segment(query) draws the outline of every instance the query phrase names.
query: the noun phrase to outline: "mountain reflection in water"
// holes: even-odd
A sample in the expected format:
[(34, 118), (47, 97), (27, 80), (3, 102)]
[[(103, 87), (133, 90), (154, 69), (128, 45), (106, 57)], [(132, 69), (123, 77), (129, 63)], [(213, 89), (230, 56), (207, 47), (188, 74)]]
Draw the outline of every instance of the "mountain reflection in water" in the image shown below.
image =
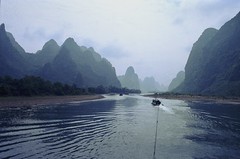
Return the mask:
[[(14, 107), (10, 108), (2, 107), (0, 111), (0, 158), (68, 158), (89, 158), (104, 159), (109, 158), (140, 159), (153, 158), (153, 152), (155, 127), (158, 108), (151, 106), (151, 98), (130, 95), (128, 96), (108, 96), (104, 99), (90, 102), (74, 103), (70, 104), (20, 108)], [(181, 158), (185, 159), (218, 158), (239, 158), (240, 154), (240, 105), (232, 105), (197, 102), (186, 102), (178, 100), (167, 100), (163, 99), (164, 106), (160, 106), (158, 132), (156, 152), (156, 158)]]

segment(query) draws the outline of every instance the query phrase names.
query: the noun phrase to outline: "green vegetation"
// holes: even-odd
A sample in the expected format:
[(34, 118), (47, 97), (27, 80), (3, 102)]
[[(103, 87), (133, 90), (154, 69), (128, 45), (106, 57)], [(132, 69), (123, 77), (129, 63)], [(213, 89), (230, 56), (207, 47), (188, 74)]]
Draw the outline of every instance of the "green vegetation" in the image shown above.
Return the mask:
[(77, 95), (84, 94), (86, 93), (84, 89), (77, 88), (75, 85), (70, 86), (70, 85), (60, 83), (60, 82), (53, 83), (49, 81), (43, 80), (43, 79), (39, 77), (29, 76), (25, 76), (24, 78), (20, 79), (14, 79), (9, 76), (4, 76), (6, 77), (0, 77), (0, 95), (3, 96), (37, 96), (56, 95)]
[(4, 76), (6, 77), (0, 77), (0, 96), (42, 96), (55, 95), (59, 96), (66, 95), (76, 95), (91, 94), (95, 94), (116, 93), (141, 93), (140, 90), (131, 90), (124, 88), (111, 87), (107, 88), (102, 86), (87, 88), (78, 88), (76, 85), (72, 85), (72, 86), (58, 82), (53, 83), (49, 81), (43, 79), (39, 77), (31, 76), (25, 76), (24, 78), (20, 79), (15, 79), (9, 76)]

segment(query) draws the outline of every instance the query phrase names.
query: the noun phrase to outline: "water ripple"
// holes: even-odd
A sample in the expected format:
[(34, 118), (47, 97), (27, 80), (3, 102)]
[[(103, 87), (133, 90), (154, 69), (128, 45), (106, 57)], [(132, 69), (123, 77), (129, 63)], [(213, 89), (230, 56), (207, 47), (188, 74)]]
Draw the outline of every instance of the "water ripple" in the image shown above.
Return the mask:
[[(29, 109), (9, 109), (5, 110), (1, 107), (0, 126), (0, 158), (11, 158), (16, 159), (49, 158), (53, 159), (70, 158), (95, 158), (99, 159), (110, 158), (129, 158), (133, 159), (146, 158), (152, 158), (152, 152), (157, 112), (156, 107), (151, 107), (151, 99), (138, 96), (120, 97), (112, 95), (111, 100), (104, 100), (92, 102), (77, 103), (57, 106), (36, 107)], [(211, 158), (211, 156), (227, 156), (222, 152), (228, 152), (232, 158), (239, 156), (240, 144), (240, 121), (235, 108), (233, 112), (226, 113), (225, 107), (219, 107), (217, 112), (213, 111), (210, 104), (198, 106), (202, 103), (193, 103), (189, 105), (182, 101), (177, 101), (165, 100), (159, 112), (159, 126), (157, 141), (157, 146), (158, 150), (155, 154), (161, 158), (201, 158)], [(205, 155), (210, 153), (210, 157)]]

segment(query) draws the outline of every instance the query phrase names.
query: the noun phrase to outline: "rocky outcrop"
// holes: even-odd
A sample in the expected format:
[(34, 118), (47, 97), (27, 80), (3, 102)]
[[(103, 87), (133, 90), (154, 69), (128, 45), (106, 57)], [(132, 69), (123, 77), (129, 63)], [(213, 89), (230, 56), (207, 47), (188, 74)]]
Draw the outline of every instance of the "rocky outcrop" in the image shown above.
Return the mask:
[(205, 30), (201, 36), (195, 44), (194, 44), (185, 68), (185, 81), (174, 91), (180, 92), (198, 94), (224, 95), (229, 96), (240, 96), (240, 12), (235, 17), (222, 26), (218, 31), (215, 29), (209, 29)]
[(118, 77), (118, 78), (120, 82), (122, 87), (125, 87), (129, 89), (133, 89), (140, 90), (140, 87), (138, 75), (136, 74), (133, 67), (131, 66), (127, 68), (125, 75), (119, 76)]
[(169, 85), (168, 90), (169, 91), (171, 91), (178, 87), (184, 80), (185, 78), (185, 72), (184, 71), (180, 71), (177, 75), (171, 82)]
[(24, 51), (15, 41), (15, 40), (11, 34), (6, 32), (4, 23), (0, 27), (0, 70), (0, 76), (5, 76), (7, 75), (12, 76), (18, 78), (23, 77), (24, 75), (29, 73), (32, 68), (32, 67), (25, 58), (21, 55)]

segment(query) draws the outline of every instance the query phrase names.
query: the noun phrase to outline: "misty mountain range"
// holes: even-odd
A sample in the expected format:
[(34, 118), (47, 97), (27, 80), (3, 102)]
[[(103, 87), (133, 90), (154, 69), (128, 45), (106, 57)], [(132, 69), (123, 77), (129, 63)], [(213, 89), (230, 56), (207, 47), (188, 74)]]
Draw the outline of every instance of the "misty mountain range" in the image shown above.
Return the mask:
[[(143, 81), (139, 80), (138, 76), (135, 72), (133, 67), (129, 67), (124, 75), (117, 77), (115, 69), (107, 59), (103, 58), (92, 48), (87, 48), (79, 45), (71, 38), (66, 39), (64, 43), (60, 46), (53, 40), (48, 41), (41, 50), (34, 54), (30, 53), (26, 53), (24, 49), (16, 42), (12, 34), (5, 31), (5, 27), (3, 23), (0, 27), (0, 76), (4, 76), (8, 75), (15, 78), (21, 78), (27, 75), (32, 75), (41, 77), (54, 82), (60, 82), (68, 84), (74, 84), (79, 87), (96, 87), (100, 85), (107, 87), (111, 86), (118, 87), (126, 87), (132, 89), (140, 89), (145, 92), (160, 90), (159, 85), (153, 77), (146, 77)], [(233, 96), (240, 96), (240, 12), (236, 16), (222, 26), (219, 30), (212, 28), (206, 29), (195, 43), (194, 43), (185, 67), (185, 71), (179, 73), (175, 79), (170, 84), (169, 89), (174, 92), (195, 94)]]
[(193, 45), (191, 52), (185, 67), (185, 78), (181, 84), (177, 88), (173, 90), (175, 92), (197, 94), (210, 95), (238, 96), (240, 95), (240, 12), (236, 16), (226, 23), (218, 30), (213, 28), (209, 28), (205, 30), (199, 38)]
[(53, 40), (48, 41), (41, 50), (34, 54), (32, 53), (26, 53), (24, 49), (16, 42), (12, 34), (5, 31), (5, 26), (3, 23), (0, 27), (0, 76), (4, 76), (8, 75), (15, 78), (21, 78), (27, 75), (31, 75), (38, 76), (51, 81), (56, 82), (60, 82), (68, 84), (74, 84), (79, 87), (95, 87), (101, 85), (107, 87), (111, 86), (118, 87), (122, 87), (116, 75), (115, 69), (107, 59), (103, 58), (91, 48), (87, 48), (83, 46), (79, 46), (72, 38), (69, 38), (60, 46)]
[(129, 66), (126, 71), (125, 75), (119, 76), (118, 77), (119, 80), (122, 86), (130, 89), (135, 89), (140, 90), (145, 93), (148, 92), (163, 92), (167, 90), (167, 89), (164, 85), (160, 85), (153, 77), (145, 77), (144, 80), (142, 80), (140, 79), (132, 66)]
[(142, 90), (143, 92), (156, 91), (160, 91), (160, 86), (153, 77), (144, 79), (143, 81), (140, 80), (135, 72), (133, 67), (128, 68), (125, 75), (117, 77), (116, 74), (115, 69), (107, 59), (101, 57), (92, 47), (88, 48), (79, 45), (71, 38), (66, 39), (62, 46), (59, 46), (56, 41), (52, 39), (45, 43), (42, 49), (34, 53), (27, 53), (15, 40), (13, 35), (5, 30), (5, 26), (3, 23), (0, 27), (0, 76), (10, 76), (14, 78), (22, 78), (27, 75), (31, 75), (40, 77), (46, 80), (49, 80), (53, 82), (59, 82), (72, 85), (73, 84), (80, 88), (101, 86), (108, 87), (112, 86), (117, 88), (124, 87), (129, 89)]

